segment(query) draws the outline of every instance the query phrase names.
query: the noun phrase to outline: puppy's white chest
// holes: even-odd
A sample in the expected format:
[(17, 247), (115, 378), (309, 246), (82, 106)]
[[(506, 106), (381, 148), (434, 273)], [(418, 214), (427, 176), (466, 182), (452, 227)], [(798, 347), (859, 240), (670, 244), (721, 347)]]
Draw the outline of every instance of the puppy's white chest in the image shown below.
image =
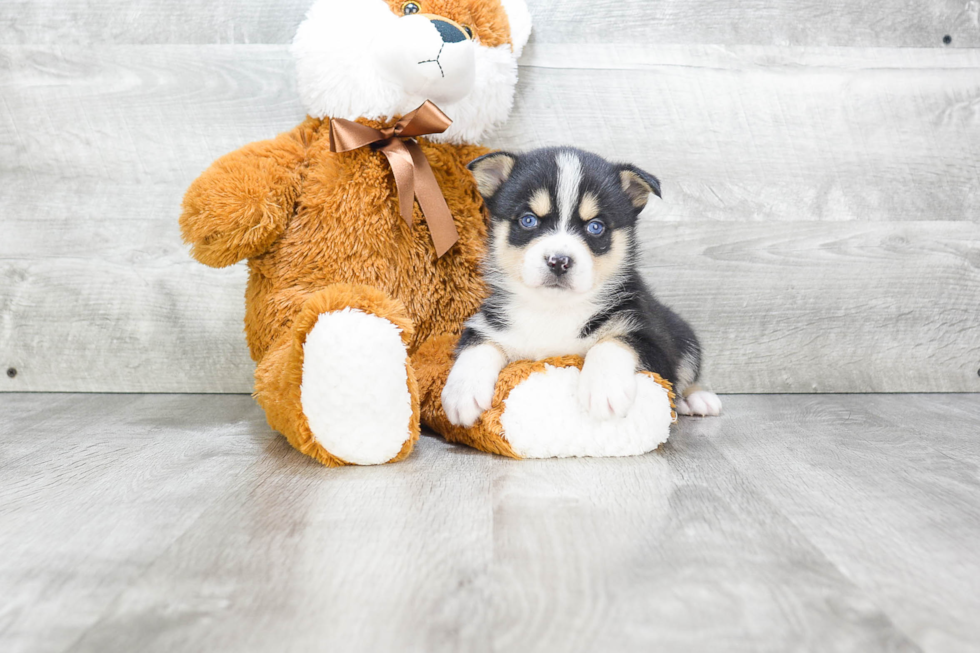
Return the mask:
[(520, 302), (507, 309), (508, 327), (495, 335), (499, 345), (503, 347), (510, 360), (527, 359), (536, 360), (553, 356), (572, 355), (584, 356), (594, 343), (594, 338), (581, 338), (581, 330), (596, 310), (590, 304), (576, 305), (530, 305)]

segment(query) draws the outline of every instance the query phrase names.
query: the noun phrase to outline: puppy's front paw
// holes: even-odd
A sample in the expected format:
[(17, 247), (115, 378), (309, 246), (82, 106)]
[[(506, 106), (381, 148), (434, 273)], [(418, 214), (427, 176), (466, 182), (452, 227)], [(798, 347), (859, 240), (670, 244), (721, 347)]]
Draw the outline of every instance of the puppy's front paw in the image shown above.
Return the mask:
[(484, 412), (491, 407), (497, 378), (505, 362), (503, 355), (497, 348), (491, 345), (480, 345), (462, 351), (451, 371), (441, 397), (444, 410), (451, 424), (468, 428), (473, 426)]
[(685, 397), (677, 401), (676, 407), (679, 414), (691, 416), (717, 416), (721, 414), (722, 404), (717, 395), (711, 392), (703, 390), (696, 390)]
[(609, 419), (615, 416), (622, 418), (627, 416), (635, 401), (637, 389), (636, 372), (636, 356), (629, 350), (616, 342), (605, 342), (597, 345), (589, 351), (578, 383), (578, 398), (582, 406), (596, 419)]

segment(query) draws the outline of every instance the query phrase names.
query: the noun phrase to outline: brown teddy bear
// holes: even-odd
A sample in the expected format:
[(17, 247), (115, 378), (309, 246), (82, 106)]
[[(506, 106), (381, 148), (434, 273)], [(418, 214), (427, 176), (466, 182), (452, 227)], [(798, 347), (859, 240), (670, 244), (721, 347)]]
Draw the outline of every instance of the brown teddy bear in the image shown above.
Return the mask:
[(574, 378), (582, 361), (573, 359), (518, 364), (502, 373), (494, 408), (469, 431), (449, 425), (438, 399), (450, 368), (454, 344), (464, 320), (477, 310), (486, 292), (479, 273), (487, 232), (486, 211), (467, 163), (489, 151), (476, 144), (510, 115), (517, 78), (517, 59), (530, 34), (530, 16), (523, 0), (316, 0), (292, 44), (300, 93), (310, 117), (295, 129), (268, 141), (253, 143), (216, 161), (187, 191), (179, 224), (198, 261), (219, 268), (248, 259), (246, 334), (256, 368), (255, 396), (270, 422), (298, 450), (327, 465), (376, 464), (405, 459), (419, 436), (421, 419), (449, 439), (513, 457), (630, 454), (650, 450), (665, 440), (671, 414), (669, 388), (650, 376), (646, 393), (654, 412), (639, 410), (614, 428), (582, 421), (564, 427), (574, 395)]

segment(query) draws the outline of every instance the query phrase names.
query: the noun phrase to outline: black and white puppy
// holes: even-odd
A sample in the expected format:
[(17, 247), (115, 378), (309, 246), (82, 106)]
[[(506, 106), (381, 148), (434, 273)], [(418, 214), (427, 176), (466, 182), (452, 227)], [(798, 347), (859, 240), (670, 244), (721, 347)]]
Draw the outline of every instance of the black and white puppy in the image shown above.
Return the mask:
[(451, 423), (470, 427), (491, 404), (497, 377), (507, 363), (524, 359), (536, 360), (559, 355), (580, 355), (586, 358), (577, 389), (581, 404), (594, 418), (626, 417), (635, 400), (637, 370), (655, 371), (673, 383), (678, 396), (677, 407), (681, 414), (718, 415), (722, 405), (715, 394), (697, 388), (702, 352), (693, 330), (684, 320), (654, 298), (636, 269), (638, 248), (635, 225), (651, 194), (661, 196), (659, 179), (631, 165), (615, 165), (596, 155), (571, 148), (547, 148), (520, 155), (502, 152), (482, 157), (469, 164), (491, 215), (490, 245), (484, 272), (491, 293), (478, 313), (466, 323), (441, 400)]

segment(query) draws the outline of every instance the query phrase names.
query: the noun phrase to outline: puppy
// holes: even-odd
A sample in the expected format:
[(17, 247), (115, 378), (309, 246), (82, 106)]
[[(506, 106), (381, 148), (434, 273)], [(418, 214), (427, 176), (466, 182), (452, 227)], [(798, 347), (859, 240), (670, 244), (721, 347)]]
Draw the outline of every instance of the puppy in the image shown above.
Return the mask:
[(661, 195), (659, 179), (631, 165), (616, 165), (590, 153), (571, 148), (546, 148), (521, 155), (499, 152), (479, 158), (469, 165), (491, 215), (490, 246), (483, 270), (491, 293), (477, 314), (467, 321), (458, 345), (455, 362), (441, 398), (451, 423), (471, 427), (491, 404), (498, 375), (507, 363), (524, 359), (536, 360), (559, 355), (581, 355), (585, 360), (578, 387), (579, 402), (594, 418), (626, 417), (635, 400), (637, 370), (655, 371), (673, 383), (678, 396), (677, 409), (682, 414), (719, 415), (722, 407), (717, 395), (697, 388), (702, 350), (690, 325), (654, 298), (635, 268), (638, 252), (636, 223), (651, 194)]

